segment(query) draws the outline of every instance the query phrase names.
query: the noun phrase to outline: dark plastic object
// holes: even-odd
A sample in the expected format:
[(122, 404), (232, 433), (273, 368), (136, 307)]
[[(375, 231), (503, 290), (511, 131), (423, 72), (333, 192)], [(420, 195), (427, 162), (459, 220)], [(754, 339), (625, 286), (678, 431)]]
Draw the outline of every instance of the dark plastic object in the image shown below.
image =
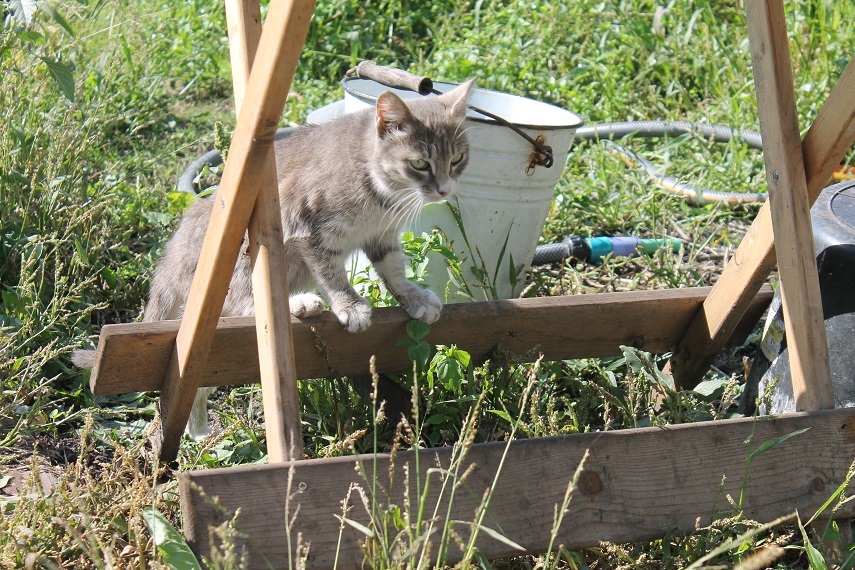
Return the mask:
[(575, 236), (565, 238), (565, 239), (559, 243), (545, 244), (537, 246), (532, 262), (532, 266), (558, 263), (566, 259), (571, 258), (581, 261), (587, 261), (591, 254), (590, 248), (582, 237)]
[[(837, 407), (855, 405), (855, 182), (848, 181), (826, 188), (813, 206), (811, 213), (818, 270), (833, 386)], [(761, 352), (756, 356), (743, 401), (743, 411), (751, 413), (755, 399), (773, 379), (779, 378), (773, 392), (771, 409), (760, 411), (767, 413), (780, 413), (792, 410), (793, 397), (786, 338), (780, 344), (780, 353), (772, 362)], [(779, 292), (775, 293), (770, 319), (779, 314)]]

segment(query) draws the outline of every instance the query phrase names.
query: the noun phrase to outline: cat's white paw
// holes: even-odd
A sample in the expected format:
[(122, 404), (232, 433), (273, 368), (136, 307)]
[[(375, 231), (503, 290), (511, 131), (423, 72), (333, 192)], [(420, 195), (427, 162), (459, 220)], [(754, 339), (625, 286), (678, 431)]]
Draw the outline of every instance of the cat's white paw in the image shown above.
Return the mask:
[(359, 332), (368, 328), (371, 323), (371, 307), (367, 302), (363, 302), (350, 304), (337, 309), (332, 310), (342, 325), (346, 327), (349, 332)]
[(428, 324), (431, 324), (438, 320), (442, 309), (442, 304), (439, 298), (431, 291), (426, 289), (416, 288), (411, 291), (403, 298), (398, 300), (403, 307), (412, 318), (420, 320)]
[(299, 318), (318, 316), (324, 309), (324, 303), (321, 297), (313, 293), (302, 293), (289, 297), (289, 305), (291, 314)]

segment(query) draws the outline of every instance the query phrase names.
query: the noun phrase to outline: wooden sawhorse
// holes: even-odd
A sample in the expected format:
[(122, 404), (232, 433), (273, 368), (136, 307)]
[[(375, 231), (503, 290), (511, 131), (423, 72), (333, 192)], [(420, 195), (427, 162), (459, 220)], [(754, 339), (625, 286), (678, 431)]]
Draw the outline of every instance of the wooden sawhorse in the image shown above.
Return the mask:
[[(585, 451), (590, 451), (557, 540), (569, 548), (656, 538), (675, 528), (691, 533), (698, 517), (723, 506), (719, 487), (736, 496), (750, 451), (743, 442), (750, 434), (759, 442), (807, 427), (812, 429), (752, 461), (744, 513), (754, 520), (769, 520), (798, 508), (803, 513), (814, 511), (843, 480), (855, 454), (855, 410), (822, 411), (834, 407), (808, 209), (855, 138), (855, 61), (850, 62), (804, 139), (800, 141), (782, 0), (745, 0), (770, 196), (715, 287), (544, 299), (511, 300), (448, 306), (427, 340), (459, 344), (481, 358), (497, 345), (523, 353), (538, 345), (547, 360), (615, 355), (621, 343), (660, 353), (676, 346), (669, 366), (679, 386), (688, 387), (701, 377), (728, 339), (756, 323), (771, 294), (762, 284), (778, 260), (798, 413), (765, 421), (737, 420), (560, 437), (472, 446), (466, 463), (476, 465), (467, 482), (473, 493), (458, 494), (452, 511), (436, 484), (430, 494), (455, 520), (471, 517), (504, 458), (485, 523), (530, 552), (545, 551), (555, 511)], [(404, 349), (393, 346), (404, 334), (406, 315), (399, 309), (377, 309), (371, 335), (349, 336), (329, 314), (304, 322), (290, 319), (272, 142), (314, 7), (313, 0), (272, 0), (263, 34), (256, 0), (226, 0), (239, 118), (183, 321), (106, 326), (102, 331), (91, 385), (95, 394), (161, 389), (162, 393), (154, 440), (161, 461), (174, 460), (196, 389), (201, 385), (241, 384), (261, 378), (270, 465), (182, 473), (181, 486), (186, 536), (201, 555), (209, 553), (208, 526), (222, 523), (241, 507), (237, 524), (248, 536), (251, 567), (282, 566), (294, 552), (297, 537), (288, 537), (288, 519), (299, 509), (296, 529), (310, 546), (308, 565), (330, 568), (337, 553), (342, 567), (358, 566), (361, 555), (356, 531), (347, 526), (339, 541), (341, 505), (351, 483), (365, 482), (353, 467), (362, 464), (365, 476), (387, 486), (391, 458), (385, 455), (303, 461), (296, 379), (326, 376), (327, 365), (314, 344), (319, 333), (330, 347), (329, 360), (341, 374), (366, 373), (370, 354), (376, 355), (378, 372), (404, 370), (410, 365)], [(246, 228), (250, 235), (256, 318), (221, 319), (219, 315)], [(421, 471), (411, 473), (410, 482), (425, 477), (426, 465), (449, 465), (451, 449), (422, 450)], [(477, 547), (489, 557), (517, 554), (508, 544), (481, 533)], [(395, 469), (415, 462), (414, 451), (397, 454)], [(383, 501), (403, 504), (403, 490), (395, 487)], [(850, 501), (835, 516), (853, 517), (855, 507)], [(465, 525), (455, 528), (464, 539), (473, 529)], [(144, 363), (146, 374), (136, 373), (134, 362)], [(367, 525), (363, 514), (349, 515)]]

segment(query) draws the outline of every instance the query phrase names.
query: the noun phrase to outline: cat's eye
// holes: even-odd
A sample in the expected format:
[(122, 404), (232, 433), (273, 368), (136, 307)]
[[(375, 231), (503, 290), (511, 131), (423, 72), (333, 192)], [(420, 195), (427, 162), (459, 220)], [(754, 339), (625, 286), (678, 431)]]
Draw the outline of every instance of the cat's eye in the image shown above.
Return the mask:
[(451, 166), (455, 166), (461, 163), (464, 157), (463, 153), (459, 153), (455, 155), (454, 155), (451, 160)]
[(410, 159), (410, 164), (415, 170), (420, 171), (427, 171), (430, 167), (428, 162), (422, 159)]

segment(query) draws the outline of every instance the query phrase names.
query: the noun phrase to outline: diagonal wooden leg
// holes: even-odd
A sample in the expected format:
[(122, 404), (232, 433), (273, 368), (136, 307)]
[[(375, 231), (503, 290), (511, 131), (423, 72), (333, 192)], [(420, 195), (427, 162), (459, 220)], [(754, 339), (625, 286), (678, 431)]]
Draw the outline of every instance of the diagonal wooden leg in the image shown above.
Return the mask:
[(301, 50), (306, 37), (314, 6), (313, 0), (280, 0), (272, 2), (259, 46), (259, 57), (253, 63), (253, 69), (246, 94), (206, 235), (160, 400), (159, 414), (152, 437), (155, 452), (161, 461), (167, 462), (176, 459), (180, 441), (210, 348), (242, 241), (258, 196), (258, 180), (273, 161), (272, 143)]
[[(765, 215), (754, 227), (744, 251), (741, 246), (734, 263), (741, 264), (740, 252), (757, 258), (764, 270), (771, 268), (769, 256), (749, 248), (755, 240), (768, 240), (773, 233), (778, 247), (777, 255), (782, 284), (796, 406), (800, 410), (833, 407), (826, 341), (810, 222), (810, 203), (804, 165), (802, 146), (799, 142), (798, 125), (782, 0), (749, 0), (746, 5), (761, 127), (764, 138), (764, 155), (770, 192), (769, 210), (773, 225)], [(700, 348), (701, 344), (687, 345), (684, 338), (682, 354), (675, 350), (676, 357), (685, 356), (685, 351)], [(747, 275), (751, 287), (758, 286), (759, 270)], [(684, 385), (687, 379), (683, 369), (680, 379)], [(672, 367), (672, 371), (678, 371), (678, 358)], [(726, 307), (726, 313), (733, 312), (733, 307)], [(694, 330), (696, 337), (703, 331)]]
[[(303, 453), (296, 373), (289, 306), (288, 278), (283, 239), (279, 196), (275, 163), (267, 163), (259, 183), (259, 196), (249, 224), (249, 241), (253, 272), (253, 287), (268, 457), (271, 463), (278, 463), (293, 459), (302, 459)], [(252, 62), (255, 57), (262, 29), (259, 0), (225, 0), (228, 25), (236, 112), (240, 113)]]
[(827, 344), (813, 238), (810, 210), (796, 107), (783, 0), (748, 0), (746, 4), (750, 44), (753, 63), (764, 154), (779, 272), (794, 397), (797, 411), (833, 408), (834, 404)]
[[(761, 209), (746, 236), (682, 339), (675, 348), (669, 366), (678, 386), (690, 389), (699, 381), (709, 368), (714, 358), (724, 347), (751, 301), (776, 264), (770, 204), (766, 203)], [(852, 95), (855, 90), (855, 57), (847, 66), (802, 142), (802, 150), (809, 203), (813, 203), (827, 184), (835, 168), (855, 141), (855, 99)]]

